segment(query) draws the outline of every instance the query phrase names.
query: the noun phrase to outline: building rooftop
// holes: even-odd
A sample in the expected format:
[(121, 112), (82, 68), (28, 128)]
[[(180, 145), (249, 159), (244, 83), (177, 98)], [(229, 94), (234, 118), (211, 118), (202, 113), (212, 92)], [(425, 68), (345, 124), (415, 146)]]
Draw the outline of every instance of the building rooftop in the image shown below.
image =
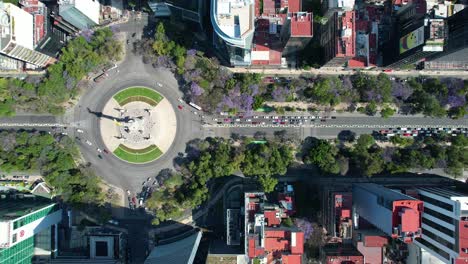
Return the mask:
[(313, 25), (312, 13), (302, 12), (298, 12), (291, 14), (291, 36), (312, 36), (313, 34), (313, 28), (312, 23)]
[(223, 33), (232, 38), (244, 38), (249, 32), (253, 31), (253, 16), (254, 0), (215, 0), (216, 4), (215, 9), (216, 23)]
[(159, 245), (155, 247), (151, 252), (147, 258), (144, 263), (147, 264), (174, 263), (183, 263), (192, 264), (194, 260), (197, 251), (202, 235), (202, 231), (198, 231), (190, 236), (172, 243), (163, 245)]
[[(364, 264), (364, 257), (354, 246), (345, 244), (326, 244), (322, 249), (322, 254), (326, 264), (344, 264), (342, 263), (351, 264)], [(370, 263), (372, 262), (365, 262)]]
[(276, 205), (266, 203), (265, 195), (262, 193), (245, 193), (245, 244), (245, 254), (250, 258), (260, 258), (270, 263), (276, 260), (281, 260), (285, 263), (294, 264), (301, 263), (302, 257), (304, 250), (304, 233), (293, 227), (289, 227), (279, 226), (281, 222), (281, 218), (288, 217), (288, 215), (282, 212), (282, 208), (280, 208)]
[(7, 221), (15, 219), (23, 216), (48, 206), (55, 203), (52, 200), (42, 197), (30, 194), (17, 193), (9, 192), (0, 192), (0, 221)]
[(338, 40), (336, 45), (337, 55), (335, 56), (342, 57), (351, 57), (355, 56), (356, 49), (355, 44), (355, 11), (346, 11), (341, 16), (338, 16), (338, 28), (340, 31), (339, 36), (337, 36)]

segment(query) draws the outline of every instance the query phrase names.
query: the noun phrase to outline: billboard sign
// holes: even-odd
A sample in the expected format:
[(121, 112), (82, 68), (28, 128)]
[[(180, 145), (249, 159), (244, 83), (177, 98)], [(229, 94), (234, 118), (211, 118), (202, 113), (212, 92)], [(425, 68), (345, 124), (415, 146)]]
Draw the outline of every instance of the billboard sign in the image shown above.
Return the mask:
[(401, 38), (400, 39), (399, 44), (400, 54), (402, 54), (410, 50), (423, 44), (424, 44), (424, 26), (421, 26), (421, 27), (409, 33)]

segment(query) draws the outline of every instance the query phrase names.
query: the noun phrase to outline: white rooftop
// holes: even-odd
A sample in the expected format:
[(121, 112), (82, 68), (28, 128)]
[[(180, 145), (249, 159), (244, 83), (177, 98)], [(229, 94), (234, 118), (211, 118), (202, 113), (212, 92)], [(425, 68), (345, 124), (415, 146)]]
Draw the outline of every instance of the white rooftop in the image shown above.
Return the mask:
[(254, 0), (216, 0), (216, 8), (215, 12), (218, 26), (226, 35), (232, 38), (243, 38), (245, 34), (252, 30), (253, 20), (254, 4)]

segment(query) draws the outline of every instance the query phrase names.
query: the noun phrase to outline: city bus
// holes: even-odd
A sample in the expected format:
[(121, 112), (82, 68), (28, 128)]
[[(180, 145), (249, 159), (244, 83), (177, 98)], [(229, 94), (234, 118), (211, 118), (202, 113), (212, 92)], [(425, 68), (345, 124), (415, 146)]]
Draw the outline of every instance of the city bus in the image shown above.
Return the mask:
[(202, 108), (201, 107), (197, 105), (192, 102), (191, 102), (188, 104), (199, 111), (202, 111)]

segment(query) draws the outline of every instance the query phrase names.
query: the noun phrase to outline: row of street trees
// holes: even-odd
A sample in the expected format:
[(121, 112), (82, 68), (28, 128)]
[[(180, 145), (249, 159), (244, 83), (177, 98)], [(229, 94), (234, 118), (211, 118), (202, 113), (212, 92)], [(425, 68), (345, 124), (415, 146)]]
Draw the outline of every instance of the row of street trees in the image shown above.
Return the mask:
[(402, 138), (397, 136), (392, 138), (393, 146), (385, 147), (380, 147), (371, 135), (361, 135), (354, 144), (348, 145), (339, 144), (325, 140), (312, 138), (308, 140), (307, 146), (302, 156), (304, 163), (317, 166), (324, 174), (338, 174), (345, 175), (350, 168), (354, 173), (358, 173), (367, 176), (383, 173), (398, 173), (405, 172), (415, 169), (430, 169), (439, 168), (454, 176), (461, 176), (464, 170), (468, 165), (468, 138), (462, 134), (455, 137), (449, 136), (430, 137), (423, 139), (410, 139)]

